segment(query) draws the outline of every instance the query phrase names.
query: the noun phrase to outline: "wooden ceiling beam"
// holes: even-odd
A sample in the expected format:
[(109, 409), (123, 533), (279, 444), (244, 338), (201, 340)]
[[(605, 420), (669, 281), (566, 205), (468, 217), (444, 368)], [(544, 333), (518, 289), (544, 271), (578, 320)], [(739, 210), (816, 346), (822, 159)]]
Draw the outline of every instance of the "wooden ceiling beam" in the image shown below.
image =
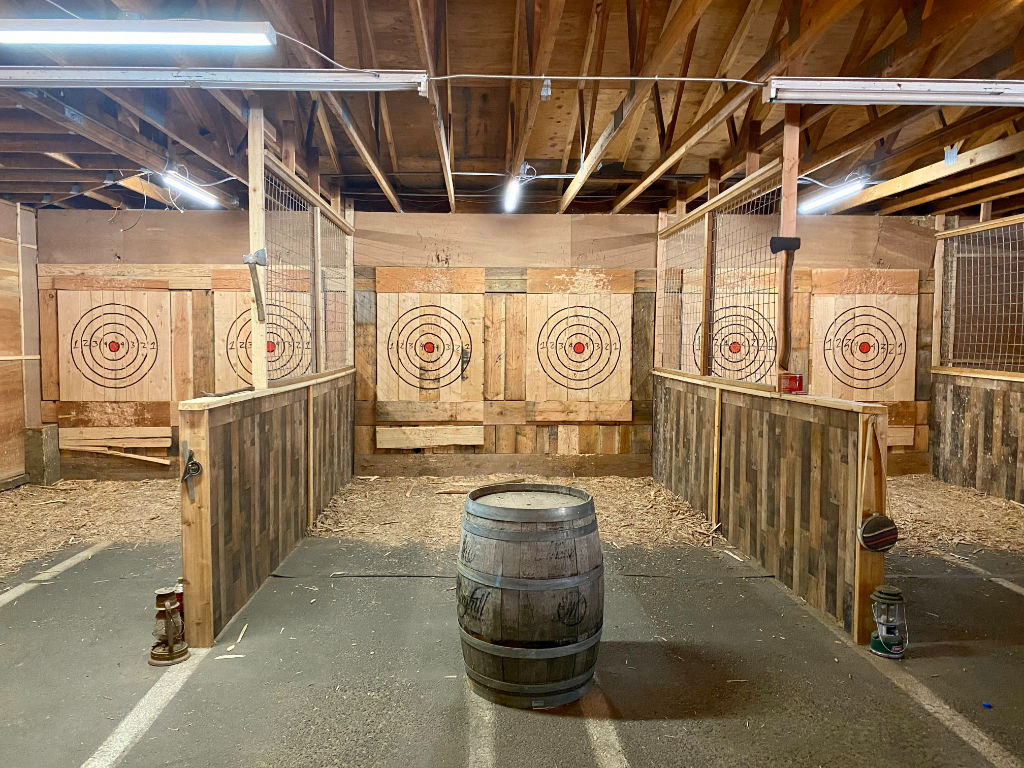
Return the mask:
[(0, 168), (0, 181), (14, 182), (18, 181), (63, 182), (69, 183), (102, 182), (106, 180), (107, 175), (104, 171), (94, 170), (79, 170), (71, 168), (59, 169), (34, 169), (24, 168), (20, 169)]
[(1010, 160), (985, 167), (975, 172), (959, 174), (943, 182), (929, 185), (923, 189), (887, 202), (879, 209), (879, 213), (887, 215), (928, 203), (954, 197), (959, 194), (975, 189), (1013, 179), (1024, 175), (1024, 157), (1019, 156)]
[[(402, 208), (398, 197), (382, 166), (378, 155), (371, 144), (367, 141), (344, 100), (333, 92), (312, 94), (334, 115), (362, 161), (381, 188), (389, 202), (396, 211), (401, 212)], [(299, 40), (304, 37), (294, 19), (294, 6), (284, 0), (259, 0), (273, 27)], [(317, 53), (296, 45), (293, 49), (303, 65), (312, 69), (321, 69), (325, 63)]]
[[(535, 76), (546, 75), (553, 53), (557, 33), (566, 0), (533, 0), (532, 4), (528, 2), (525, 9), (529, 74)], [(516, 175), (526, 158), (526, 153), (536, 120), (541, 98), (542, 82), (538, 80), (530, 80), (526, 90), (526, 100), (522, 107), (522, 117), (516, 128), (508, 172)]]
[(955, 163), (946, 164), (944, 160), (867, 188), (856, 195), (838, 202), (829, 209), (831, 213), (838, 213), (902, 194), (914, 189), (928, 185), (982, 165), (1016, 155), (1024, 151), (1024, 133), (1020, 133), (959, 155)]
[[(742, 45), (749, 32), (755, 17), (761, 8), (764, 0), (750, 0), (727, 45), (715, 70), (715, 77), (727, 77), (742, 49)], [(710, 83), (704, 98), (696, 113), (697, 118), (707, 112), (716, 97), (716, 92), (724, 86)], [(719, 97), (724, 94), (718, 93)]]
[[(680, 79), (676, 84), (671, 113), (660, 148), (663, 154), (673, 142), (678, 122), (682, 100), (686, 84), (685, 80)], [(678, 76), (683, 79), (689, 75), (690, 68), (697, 35), (700, 26), (699, 21), (692, 27), (685, 43)]]
[[(371, 24), (366, 0), (352, 0), (352, 9), (355, 25), (354, 33), (357, 46), (357, 53), (361, 66), (379, 68), (379, 59), (373, 29)], [(387, 94), (379, 93), (380, 122), (391, 166), (393, 172), (399, 172), (399, 166), (396, 146)], [(374, 105), (374, 94), (368, 94), (368, 100), (372, 112)], [(364, 51), (362, 42), (364, 35), (366, 42)]]
[[(596, 100), (596, 91), (599, 81), (579, 81), (576, 88), (576, 97), (570, 107), (570, 115), (567, 139), (560, 166), (560, 173), (566, 173), (577, 135), (579, 136), (580, 158), (585, 155), (589, 137), (587, 132), (588, 124), (583, 110), (586, 102), (584, 95), (589, 88), (593, 104)], [(599, 70), (603, 59), (603, 55), (610, 9), (610, 0), (595, 0), (592, 10), (579, 71), (581, 77), (593, 75), (592, 68), (596, 59)]]
[[(565, 190), (559, 204), (559, 212), (565, 212), (599, 164), (613, 142), (626, 126), (634, 112), (643, 108), (653, 87), (653, 81), (632, 82), (626, 96), (621, 102), (583, 160), (579, 169)], [(639, 73), (642, 77), (651, 77), (660, 73), (710, 4), (710, 0), (683, 0), (665, 23), (661, 36)], [(841, 0), (846, 3), (856, 0)]]
[(119, 157), (111, 154), (80, 155), (59, 157), (61, 153), (37, 154), (16, 154), (0, 152), (0, 169), (51, 170), (65, 170), (116, 171), (136, 170), (135, 166)]
[[(943, 200), (928, 208), (929, 214), (952, 213), (983, 204), (1014, 197), (1024, 192), (1024, 180), (1017, 179), (1007, 183), (997, 184)], [(994, 206), (994, 212), (1003, 212), (998, 207)]]
[[(429, 79), (447, 73), (447, 54), (442, 55), (442, 47), (447, 37), (447, 0), (409, 0), (415, 35), (421, 59), (425, 64)], [(456, 208), (449, 126), (451, 122), (450, 103), (443, 102), (435, 80), (427, 79), (427, 94), (432, 112), (432, 125), (450, 210), (455, 213)]]
[[(741, 79), (761, 82), (787, 68), (790, 63), (799, 59), (841, 18), (862, 0), (824, 0), (816, 5), (812, 14), (800, 14), (799, 19), (791, 19), (791, 28), (786, 38), (772, 45), (762, 58)], [(632, 185), (614, 201), (612, 213), (619, 212), (663, 175), (678, 164), (686, 154), (735, 113), (754, 94), (756, 86), (737, 84), (732, 86), (710, 111), (695, 121), (673, 145), (662, 159), (650, 167), (639, 181)]]

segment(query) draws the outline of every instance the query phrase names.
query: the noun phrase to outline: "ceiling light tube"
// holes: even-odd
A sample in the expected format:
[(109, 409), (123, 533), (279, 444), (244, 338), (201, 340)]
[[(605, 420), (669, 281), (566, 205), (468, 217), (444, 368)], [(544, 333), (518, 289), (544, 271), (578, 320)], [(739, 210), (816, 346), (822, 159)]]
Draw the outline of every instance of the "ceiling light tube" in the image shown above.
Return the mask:
[(763, 98), (766, 102), (783, 103), (839, 105), (926, 105), (949, 106), (1024, 106), (1024, 80), (932, 79), (900, 79), (772, 77), (764, 88)]
[(266, 22), (188, 21), (157, 20), (24, 19), (0, 19), (0, 44), (13, 45), (87, 45), (132, 46), (144, 45), (163, 46), (268, 47), (276, 45), (276, 34), (272, 25)]
[(162, 173), (161, 177), (167, 187), (191, 198), (197, 202), (201, 203), (209, 207), (220, 207), (219, 203), (216, 197), (174, 171), (167, 170)]
[(67, 89), (132, 87), (217, 89), (222, 90), (372, 92), (399, 91), (425, 91), (426, 75), (425, 70), (356, 72), (334, 69), (313, 70), (309, 69), (228, 68), (207, 68), (185, 69), (170, 67), (32, 67), (0, 66), (0, 88), (54, 88)]
[(520, 177), (511, 177), (505, 188), (503, 198), (503, 208), (506, 213), (511, 213), (515, 211), (518, 206), (521, 193), (522, 183)]
[(867, 183), (866, 179), (857, 179), (847, 183), (828, 189), (806, 201), (798, 204), (798, 214), (811, 214), (827, 208), (839, 201), (852, 196), (865, 188)]

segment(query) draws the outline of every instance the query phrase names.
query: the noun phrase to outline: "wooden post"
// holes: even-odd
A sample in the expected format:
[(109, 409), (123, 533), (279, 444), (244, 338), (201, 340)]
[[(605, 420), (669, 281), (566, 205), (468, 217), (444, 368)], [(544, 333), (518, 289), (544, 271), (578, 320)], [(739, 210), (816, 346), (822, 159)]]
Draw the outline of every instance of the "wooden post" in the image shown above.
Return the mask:
[(214, 640), (212, 552), (211, 497), (210, 475), (215, 469), (211, 464), (208, 450), (209, 410), (188, 410), (179, 412), (180, 437), (204, 468), (202, 473), (192, 481), (194, 498), (189, 500), (187, 485), (182, 483), (180, 487), (184, 593), (186, 606), (185, 621), (186, 641), (193, 647), (212, 647)]
[[(656, 237), (656, 282), (655, 305), (654, 356), (654, 366), (659, 367), (665, 367), (663, 346), (664, 336), (664, 324), (667, 319), (673, 322), (681, 322), (681, 318), (665, 318), (665, 263), (667, 243), (665, 238)], [(667, 226), (668, 220), (668, 210), (661, 210), (658, 215), (657, 228), (659, 232)]]
[(713, 530), (719, 523), (720, 517), (721, 455), (722, 433), (721, 427), (722, 415), (722, 405), (723, 391), (721, 387), (716, 387), (715, 394), (715, 406), (713, 447), (712, 470), (709, 511), (710, 522)]
[[(932, 338), (932, 349), (931, 364), (933, 368), (941, 365), (941, 354), (943, 330), (942, 312), (944, 297), (944, 268), (945, 240), (937, 238), (934, 257), (933, 280)], [(940, 214), (935, 217), (935, 231), (944, 231), (946, 223), (946, 215)]]
[(306, 387), (307, 419), (306, 451), (307, 487), (307, 530), (311, 529), (315, 522), (317, 511), (314, 498), (315, 478), (315, 472), (316, 466), (314, 456), (314, 445), (315, 441), (314, 428), (314, 384), (310, 383)]
[(326, 319), (324, 315), (322, 253), (322, 213), (319, 207), (313, 206), (312, 211), (312, 234), (313, 250), (311, 283), (310, 287), (314, 326), (313, 341), (313, 357), (316, 372), (322, 372), (326, 370)]
[[(355, 365), (354, 350), (354, 300), (355, 296), (354, 281), (354, 236), (346, 234), (344, 239), (346, 255), (346, 275), (345, 279), (346, 297), (345, 315), (346, 327), (345, 366), (351, 366)], [(344, 198), (344, 219), (354, 227), (355, 223), (354, 210), (354, 201), (350, 198)]]
[[(879, 415), (865, 414), (860, 417), (859, 440), (859, 457), (857, 507), (857, 525), (874, 513), (886, 514), (886, 457), (887, 417)], [(885, 577), (884, 554), (867, 551), (857, 543), (856, 547), (855, 564), (855, 589), (851, 631), (854, 641), (860, 644), (869, 643), (874, 624), (871, 608), (870, 595), (874, 588), (883, 582)], [(849, 531), (846, 536), (856, 536), (856, 531)]]
[[(783, 131), (783, 155), (780, 236), (787, 237), (796, 237), (797, 195), (799, 167), (800, 104), (786, 104), (785, 123)], [(779, 374), (789, 370), (791, 342), (790, 311), (792, 303), (792, 285), (791, 278), (794, 251), (785, 251), (779, 261), (777, 275), (777, 308), (776, 317), (777, 333), (776, 390), (780, 384)]]
[[(265, 172), (265, 121), (263, 107), (256, 97), (249, 97), (248, 127), (249, 216), (249, 247), (252, 254), (266, 247), (265, 194), (264, 176)], [(260, 320), (254, 291), (252, 298), (251, 316), (252, 364), (252, 381), (254, 389), (266, 389), (269, 383), (266, 332), (266, 322)], [(266, 267), (256, 266), (256, 273), (262, 296), (266, 300)]]
[(760, 167), (761, 155), (758, 147), (760, 140), (761, 125), (760, 121), (752, 120), (749, 124), (746, 140), (745, 149), (745, 174), (748, 176), (757, 171)]
[(980, 204), (979, 222), (989, 222), (992, 218), (992, 201), (987, 201)]
[(710, 212), (704, 215), (705, 254), (704, 269), (704, 287), (702, 301), (701, 347), (699, 373), (704, 376), (712, 375), (712, 365), (713, 357), (711, 347), (714, 295), (714, 274), (715, 260), (714, 237), (714, 213)]

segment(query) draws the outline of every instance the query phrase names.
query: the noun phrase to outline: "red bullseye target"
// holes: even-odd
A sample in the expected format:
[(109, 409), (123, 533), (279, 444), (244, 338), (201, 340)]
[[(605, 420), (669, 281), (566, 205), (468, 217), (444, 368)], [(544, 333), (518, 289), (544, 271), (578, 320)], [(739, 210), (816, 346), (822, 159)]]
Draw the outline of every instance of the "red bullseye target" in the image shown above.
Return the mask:
[(461, 378), (472, 357), (472, 342), (468, 328), (463, 320), (454, 312), (438, 305), (426, 305), (403, 312), (393, 325), (388, 336), (388, 357), (391, 367), (405, 383), (424, 390), (439, 389), (451, 385)]
[(142, 312), (128, 304), (108, 303), (90, 309), (81, 316), (71, 333), (71, 354), (74, 365), (87, 380), (103, 388), (122, 389), (138, 384), (154, 366), (159, 352), (154, 326)]
[[(776, 346), (775, 330), (768, 318), (752, 307), (728, 306), (715, 310), (712, 321), (711, 344), (711, 375), (734, 380), (761, 382), (766, 380), (775, 360)], [(698, 324), (694, 334), (693, 357), (695, 366), (700, 369), (702, 333), (702, 324)]]
[(584, 390), (598, 385), (610, 377), (618, 364), (621, 352), (621, 339), (615, 323), (604, 312), (588, 306), (574, 306), (558, 310), (549, 316), (538, 334), (537, 349), (538, 360), (547, 377), (557, 384), (573, 390)]
[[(268, 360), (268, 378), (275, 380), (304, 375), (312, 372), (312, 333), (304, 318), (289, 307), (270, 304), (267, 308), (266, 345)], [(239, 378), (247, 384), (252, 384), (252, 343), (251, 314), (249, 310), (244, 310), (236, 316), (226, 334), (225, 347), (229, 363)]]
[(834, 377), (847, 386), (857, 389), (870, 389), (884, 385), (893, 380), (902, 367), (906, 356), (906, 337), (898, 321), (886, 311), (873, 306), (857, 306), (840, 313), (830, 325), (822, 343), (826, 365)]

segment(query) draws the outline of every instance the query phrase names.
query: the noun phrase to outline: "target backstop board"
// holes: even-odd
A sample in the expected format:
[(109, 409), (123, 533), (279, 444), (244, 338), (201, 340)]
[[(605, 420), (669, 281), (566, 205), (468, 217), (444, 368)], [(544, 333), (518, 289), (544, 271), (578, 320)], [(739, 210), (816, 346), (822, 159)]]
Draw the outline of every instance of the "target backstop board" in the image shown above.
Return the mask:
[(64, 401), (166, 401), (171, 399), (170, 299), (168, 291), (61, 291), (57, 293), (59, 339), (60, 399)]

